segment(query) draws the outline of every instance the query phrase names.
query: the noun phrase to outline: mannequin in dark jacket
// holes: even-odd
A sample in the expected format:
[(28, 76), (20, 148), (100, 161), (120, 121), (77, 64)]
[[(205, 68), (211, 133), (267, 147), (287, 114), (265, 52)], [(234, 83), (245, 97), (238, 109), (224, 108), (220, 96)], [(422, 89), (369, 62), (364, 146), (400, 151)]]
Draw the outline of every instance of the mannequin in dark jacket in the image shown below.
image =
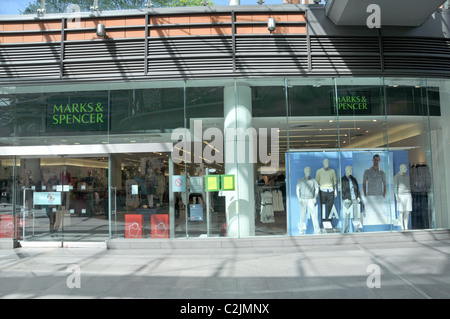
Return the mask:
[(350, 229), (350, 220), (353, 216), (354, 229), (357, 233), (362, 226), (363, 222), (363, 217), (361, 213), (358, 205), (360, 202), (360, 197), (361, 197), (358, 184), (356, 180), (352, 175), (352, 166), (346, 166), (345, 171), (345, 175), (341, 178), (342, 188), (342, 198), (344, 202), (343, 208), (345, 220), (344, 228), (344, 232), (348, 233)]

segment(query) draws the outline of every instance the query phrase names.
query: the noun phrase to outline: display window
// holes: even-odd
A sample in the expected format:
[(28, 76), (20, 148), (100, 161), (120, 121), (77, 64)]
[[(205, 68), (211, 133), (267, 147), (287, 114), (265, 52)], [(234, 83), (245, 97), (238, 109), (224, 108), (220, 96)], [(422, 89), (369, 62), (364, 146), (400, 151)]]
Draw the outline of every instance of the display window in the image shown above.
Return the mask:
[[(290, 219), (290, 233), (295, 234), (345, 233), (355, 232), (380, 231), (400, 230), (399, 219), (403, 219), (399, 213), (410, 212), (412, 203), (409, 176), (407, 171), (408, 151), (384, 151), (380, 150), (366, 151), (354, 151), (302, 152), (289, 152), (291, 166), (288, 183), (292, 185), (289, 199), (292, 215)], [(408, 204), (399, 211), (397, 208), (402, 202), (396, 205), (394, 198), (404, 200)], [(394, 177), (394, 167), (404, 165), (405, 169)]]

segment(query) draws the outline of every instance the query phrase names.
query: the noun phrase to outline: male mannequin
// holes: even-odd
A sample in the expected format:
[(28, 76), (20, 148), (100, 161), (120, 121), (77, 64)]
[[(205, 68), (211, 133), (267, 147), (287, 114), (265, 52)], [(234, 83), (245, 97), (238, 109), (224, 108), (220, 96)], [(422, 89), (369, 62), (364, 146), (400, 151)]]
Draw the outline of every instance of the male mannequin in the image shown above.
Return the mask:
[(352, 175), (352, 166), (346, 166), (345, 171), (345, 175), (341, 178), (342, 184), (342, 198), (344, 202), (344, 210), (345, 220), (344, 233), (348, 233), (350, 228), (350, 213), (353, 212), (353, 216), (354, 224), (358, 225), (358, 227), (355, 226), (355, 231), (359, 233), (359, 226), (362, 226), (363, 220), (358, 204), (360, 203), (360, 193), (358, 184), (356, 180)]
[(396, 174), (394, 178), (394, 192), (397, 202), (397, 208), (399, 215), (399, 222), (402, 230), (408, 230), (409, 215), (412, 210), (412, 198), (410, 184), (410, 177), (406, 174), (407, 170), (407, 166), (405, 164), (401, 164), (399, 173)]
[(329, 168), (329, 160), (324, 158), (323, 163), (323, 167), (316, 171), (316, 180), (318, 184), (320, 189), (319, 194), (320, 202), (323, 210), (325, 204), (325, 215), (322, 210), (322, 226), (324, 222), (331, 222), (330, 214), (334, 204), (334, 199), (337, 195), (337, 187), (336, 175), (334, 169)]
[(310, 177), (311, 168), (307, 166), (304, 170), (305, 177), (298, 180), (296, 190), (297, 197), (299, 201), (300, 207), (300, 221), (298, 225), (299, 230), (299, 234), (303, 234), (306, 227), (305, 221), (306, 211), (310, 214), (313, 224), (315, 234), (320, 233), (320, 229), (318, 219), (318, 208), (316, 205), (316, 199), (319, 194), (319, 186), (316, 180)]

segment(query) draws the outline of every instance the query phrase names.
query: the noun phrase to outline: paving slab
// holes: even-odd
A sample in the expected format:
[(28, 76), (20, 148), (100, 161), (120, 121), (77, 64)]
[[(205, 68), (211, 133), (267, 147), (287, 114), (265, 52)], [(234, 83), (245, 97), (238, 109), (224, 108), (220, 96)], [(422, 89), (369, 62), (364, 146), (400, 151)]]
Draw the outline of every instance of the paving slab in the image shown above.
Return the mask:
[(394, 237), (368, 240), (363, 236), (342, 240), (337, 244), (337, 238), (321, 239), (313, 243), (295, 239), (250, 239), (241, 244), (238, 240), (223, 241), (220, 245), (216, 242), (200, 246), (199, 241), (191, 242), (187, 241), (182, 245), (168, 243), (146, 248), (142, 245), (108, 249), (107, 244), (58, 247), (21, 246), (21, 248), (0, 250), (0, 298), (10, 299), (59, 298), (81, 298), (85, 299), (112, 298), (116, 299), (133, 298), (143, 298), (185, 300), (252, 300), (317, 299), (450, 299), (450, 238), (438, 233), (409, 235), (409, 240), (398, 240)]

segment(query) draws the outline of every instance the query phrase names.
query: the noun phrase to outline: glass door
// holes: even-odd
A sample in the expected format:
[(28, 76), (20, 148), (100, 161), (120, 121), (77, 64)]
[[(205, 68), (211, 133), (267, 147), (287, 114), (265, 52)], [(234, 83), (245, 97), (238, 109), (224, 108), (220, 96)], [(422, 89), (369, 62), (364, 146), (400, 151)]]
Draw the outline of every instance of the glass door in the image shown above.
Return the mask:
[(17, 188), (16, 205), (20, 208), (19, 239), (27, 241), (102, 241), (109, 237), (108, 206), (108, 158), (96, 156), (54, 156), (52, 157), (28, 158), (21, 158), (17, 160)]

